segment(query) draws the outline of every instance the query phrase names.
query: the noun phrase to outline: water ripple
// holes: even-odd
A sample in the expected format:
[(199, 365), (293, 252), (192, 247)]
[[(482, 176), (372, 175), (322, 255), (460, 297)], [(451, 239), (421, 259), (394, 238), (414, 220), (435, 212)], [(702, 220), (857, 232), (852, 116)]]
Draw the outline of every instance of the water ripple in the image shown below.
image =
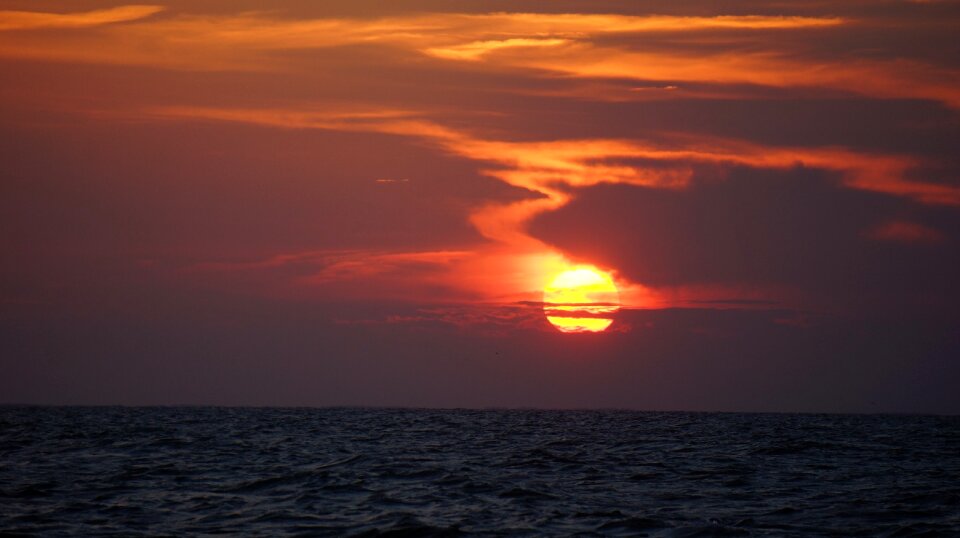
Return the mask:
[(529, 411), (177, 408), (54, 408), (0, 407), (0, 535), (197, 535), (225, 533), (303, 536), (330, 535), (385, 536), (535, 535), (636, 536), (798, 536), (848, 534), (900, 536), (960, 535), (960, 418), (921, 416), (774, 415), (573, 411)]

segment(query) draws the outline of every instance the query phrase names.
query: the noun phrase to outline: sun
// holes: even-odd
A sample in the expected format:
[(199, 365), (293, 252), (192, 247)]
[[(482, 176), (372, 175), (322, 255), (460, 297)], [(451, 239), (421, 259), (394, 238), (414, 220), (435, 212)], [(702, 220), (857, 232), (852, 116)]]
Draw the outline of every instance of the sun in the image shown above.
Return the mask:
[(620, 309), (619, 292), (612, 278), (609, 274), (590, 266), (579, 266), (564, 271), (555, 276), (544, 290), (543, 308), (549, 322), (560, 331), (566, 333), (600, 332), (606, 330), (613, 322), (612, 315)]

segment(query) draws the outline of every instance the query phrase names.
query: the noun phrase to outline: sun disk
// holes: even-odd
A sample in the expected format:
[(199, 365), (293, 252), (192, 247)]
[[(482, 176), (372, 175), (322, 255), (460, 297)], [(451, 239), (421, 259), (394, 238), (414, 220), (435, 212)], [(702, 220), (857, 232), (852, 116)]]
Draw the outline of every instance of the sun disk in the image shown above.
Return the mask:
[(554, 277), (544, 290), (543, 308), (548, 321), (562, 333), (600, 332), (607, 329), (613, 322), (612, 315), (620, 309), (619, 293), (613, 279), (609, 274), (588, 266), (580, 266), (562, 272)]

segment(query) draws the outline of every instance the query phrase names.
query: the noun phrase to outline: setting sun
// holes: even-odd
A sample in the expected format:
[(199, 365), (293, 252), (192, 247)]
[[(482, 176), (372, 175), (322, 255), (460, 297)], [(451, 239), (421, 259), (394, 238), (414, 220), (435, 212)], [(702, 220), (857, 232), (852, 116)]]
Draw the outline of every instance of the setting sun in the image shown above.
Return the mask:
[(568, 333), (583, 332), (599, 332), (608, 328), (613, 322), (612, 315), (619, 310), (620, 304), (618, 290), (610, 275), (591, 267), (577, 267), (558, 274), (544, 289), (544, 311), (549, 322), (562, 332)]

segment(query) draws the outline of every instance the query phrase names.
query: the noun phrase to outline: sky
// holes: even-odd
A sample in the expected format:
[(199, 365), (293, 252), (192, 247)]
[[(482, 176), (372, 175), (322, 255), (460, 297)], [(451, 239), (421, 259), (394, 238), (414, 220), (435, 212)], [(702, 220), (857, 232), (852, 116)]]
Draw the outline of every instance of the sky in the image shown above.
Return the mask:
[[(960, 1), (886, 0), (771, 2), (373, 0), (325, 1), (178, 0), (148, 5), (94, 1), (0, 0), (0, 402), (48, 404), (509, 407), (727, 411), (960, 413), (960, 39)], [(564, 269), (587, 267), (615, 283), (619, 305), (607, 330), (590, 333), (559, 332), (544, 315), (544, 292)]]

